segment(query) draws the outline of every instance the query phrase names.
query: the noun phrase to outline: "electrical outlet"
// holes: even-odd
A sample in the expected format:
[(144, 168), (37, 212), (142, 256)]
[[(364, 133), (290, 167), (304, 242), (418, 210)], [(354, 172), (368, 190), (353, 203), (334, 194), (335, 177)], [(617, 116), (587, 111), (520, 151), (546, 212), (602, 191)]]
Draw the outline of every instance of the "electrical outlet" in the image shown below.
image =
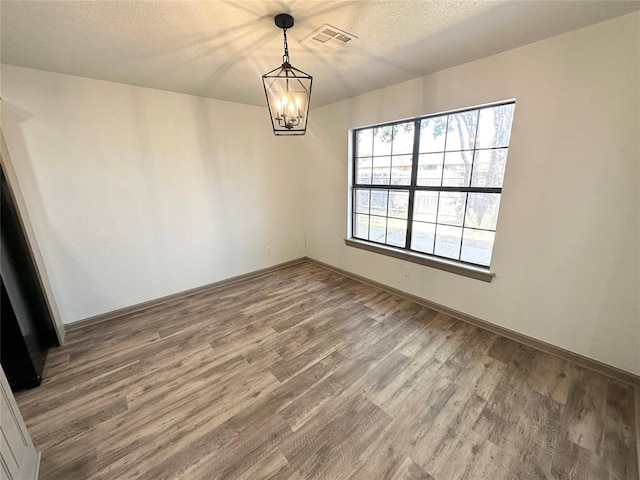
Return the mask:
[(402, 272), (403, 276), (408, 277), (410, 276), (410, 266), (408, 265), (404, 265), (402, 269)]
[(270, 245), (268, 245), (265, 247), (265, 251), (266, 255), (271, 255), (271, 252), (272, 250)]

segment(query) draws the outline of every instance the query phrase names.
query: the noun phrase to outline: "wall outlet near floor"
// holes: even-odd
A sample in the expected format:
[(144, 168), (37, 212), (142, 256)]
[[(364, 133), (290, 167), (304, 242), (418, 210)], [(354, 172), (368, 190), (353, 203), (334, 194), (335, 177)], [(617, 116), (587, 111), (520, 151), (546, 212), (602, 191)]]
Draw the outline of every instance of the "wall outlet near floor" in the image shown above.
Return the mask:
[(410, 266), (408, 265), (404, 265), (402, 269), (402, 275), (406, 277), (409, 277), (410, 275)]
[(267, 255), (271, 255), (272, 249), (270, 245), (266, 245), (268, 246), (265, 246), (265, 254)]

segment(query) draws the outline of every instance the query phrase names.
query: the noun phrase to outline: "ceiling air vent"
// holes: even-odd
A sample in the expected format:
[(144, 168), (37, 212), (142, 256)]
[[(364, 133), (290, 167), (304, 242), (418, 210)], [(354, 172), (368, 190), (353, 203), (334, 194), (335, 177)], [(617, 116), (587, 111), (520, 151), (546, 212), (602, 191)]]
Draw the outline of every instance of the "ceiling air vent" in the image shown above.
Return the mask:
[(321, 49), (329, 51), (335, 51), (342, 48), (357, 37), (356, 36), (341, 30), (328, 24), (326, 24), (313, 33), (301, 43), (303, 44), (317, 49)]

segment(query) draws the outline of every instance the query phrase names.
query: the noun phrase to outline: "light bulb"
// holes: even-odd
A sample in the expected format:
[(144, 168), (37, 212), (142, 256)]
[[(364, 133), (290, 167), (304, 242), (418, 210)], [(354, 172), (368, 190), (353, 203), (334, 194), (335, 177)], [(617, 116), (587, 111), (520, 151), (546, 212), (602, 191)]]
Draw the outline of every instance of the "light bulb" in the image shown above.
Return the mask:
[(285, 106), (289, 103), (289, 100), (287, 96), (285, 94), (282, 98), (282, 105)]
[(296, 97), (295, 104), (298, 109), (300, 108), (301, 104), (300, 98), (298, 97)]

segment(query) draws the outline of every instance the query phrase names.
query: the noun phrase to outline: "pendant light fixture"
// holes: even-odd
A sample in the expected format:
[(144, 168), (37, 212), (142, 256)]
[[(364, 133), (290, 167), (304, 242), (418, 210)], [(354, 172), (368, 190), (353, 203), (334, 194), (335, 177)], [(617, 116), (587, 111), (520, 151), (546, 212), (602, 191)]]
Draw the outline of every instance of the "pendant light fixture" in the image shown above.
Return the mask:
[(283, 29), (284, 43), (284, 52), (282, 65), (262, 76), (263, 83), (273, 129), (275, 135), (304, 135), (306, 131), (312, 83), (311, 76), (293, 67), (290, 63), (287, 40), (287, 29), (294, 27), (294, 20), (291, 15), (282, 13), (274, 17), (275, 25)]

